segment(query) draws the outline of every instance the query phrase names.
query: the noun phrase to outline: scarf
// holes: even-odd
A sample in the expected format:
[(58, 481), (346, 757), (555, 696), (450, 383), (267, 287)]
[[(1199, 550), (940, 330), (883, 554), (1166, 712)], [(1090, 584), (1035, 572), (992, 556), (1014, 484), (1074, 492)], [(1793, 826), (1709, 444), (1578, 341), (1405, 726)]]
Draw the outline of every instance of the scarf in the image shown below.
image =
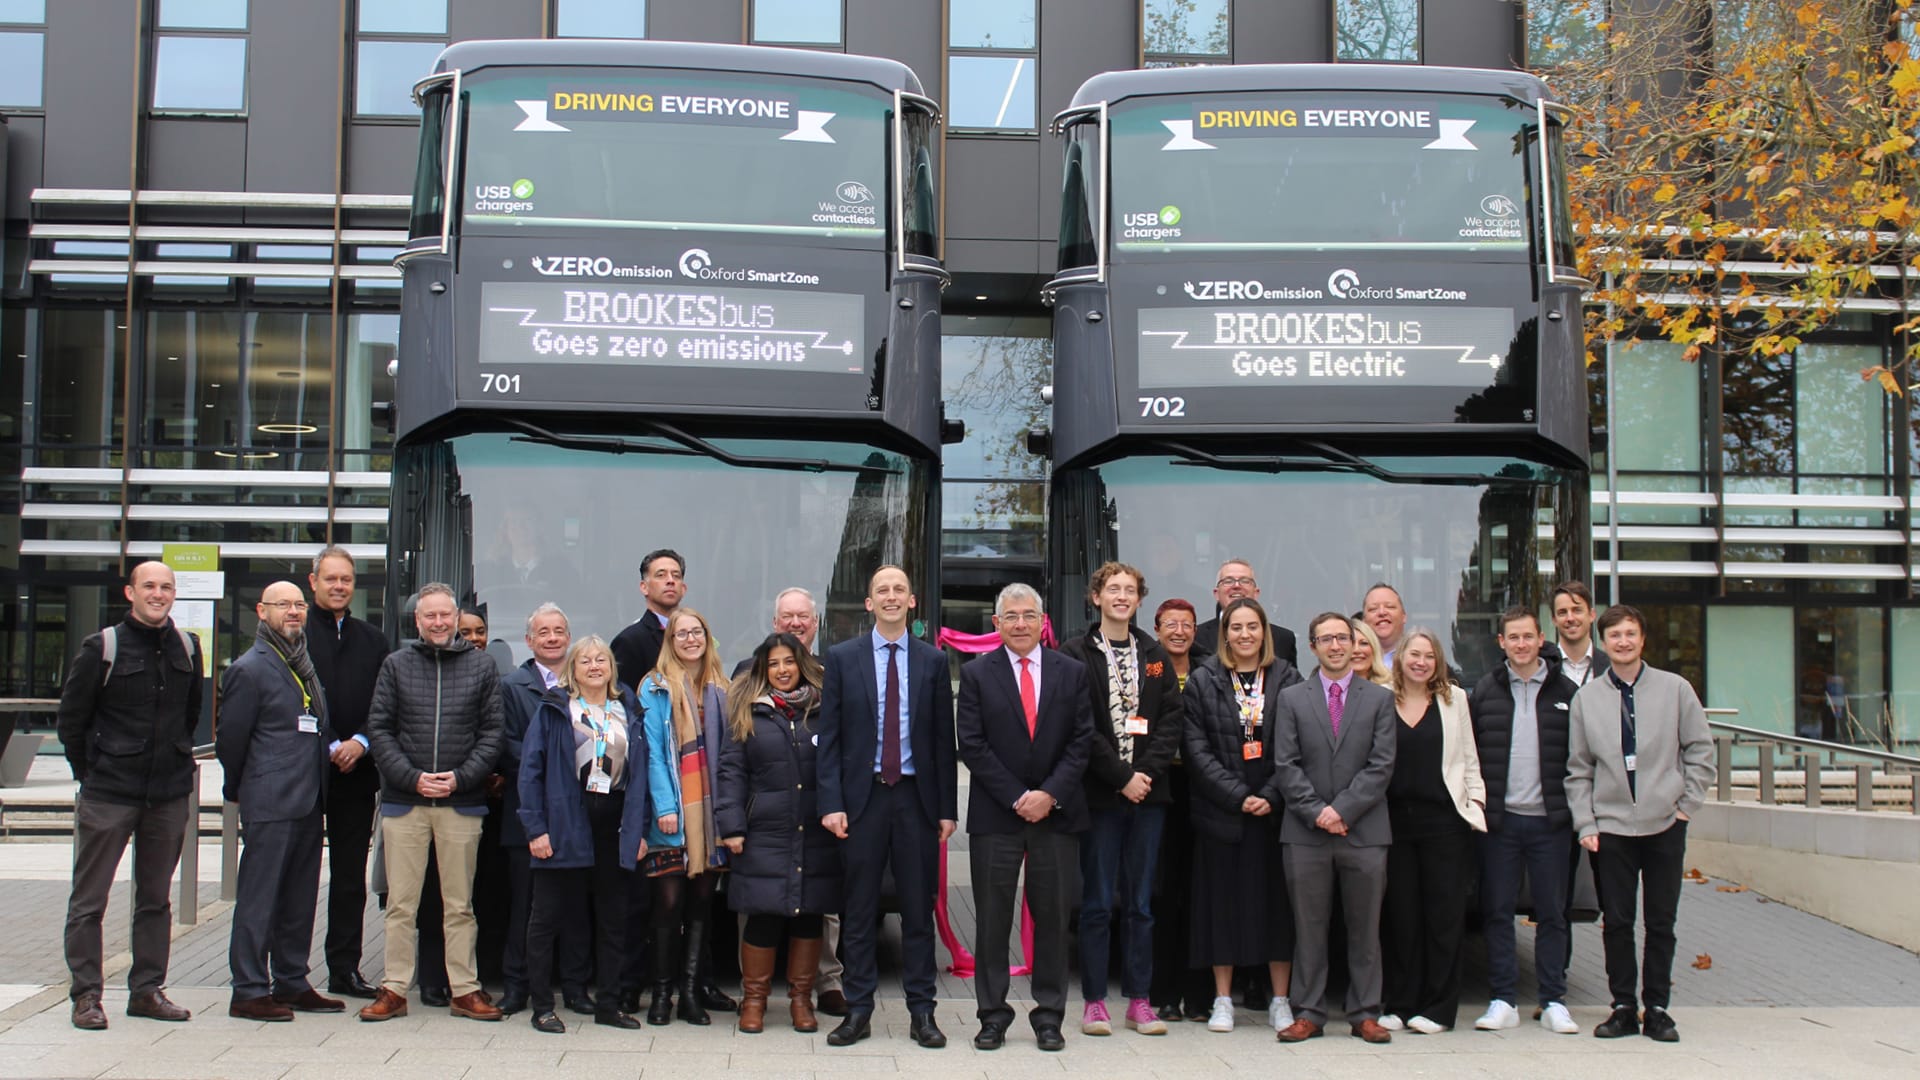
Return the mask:
[(1098, 648), (1106, 660), (1110, 719), (1121, 759), (1130, 766), (1133, 759), (1133, 737), (1126, 732), (1126, 722), (1137, 714), (1140, 698), (1138, 672), (1138, 646), (1130, 640), (1125, 650), (1116, 650), (1103, 632), (1097, 635)]
[(695, 876), (716, 865), (714, 806), (712, 795), (715, 781), (714, 756), (719, 748), (704, 745), (705, 686), (696, 689), (691, 679), (682, 682), (680, 696), (685, 705), (675, 701), (672, 712), (682, 786), (681, 829), (684, 837), (688, 877)]
[(819, 693), (810, 685), (801, 681), (792, 691), (784, 692), (770, 689), (765, 700), (792, 723), (797, 720), (803, 722), (817, 705), (819, 700)]
[(317, 715), (324, 711), (324, 695), (320, 681), (310, 657), (305, 633), (290, 641), (270, 629), (266, 620), (258, 620), (256, 628), (256, 642), (264, 644), (283, 660), (295, 676), (308, 698), (307, 710)]

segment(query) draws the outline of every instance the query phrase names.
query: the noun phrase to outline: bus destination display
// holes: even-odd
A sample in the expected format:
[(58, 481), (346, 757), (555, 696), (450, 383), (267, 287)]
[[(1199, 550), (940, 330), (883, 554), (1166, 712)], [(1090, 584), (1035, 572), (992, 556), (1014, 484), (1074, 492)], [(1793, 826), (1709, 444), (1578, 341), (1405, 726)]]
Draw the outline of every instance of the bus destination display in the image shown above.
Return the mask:
[(866, 369), (863, 296), (853, 294), (736, 288), (697, 288), (607, 284), (492, 281), (482, 285), (478, 361), (483, 368), (501, 365), (598, 365), (694, 368), (716, 370), (863, 373)]
[(1276, 386), (1313, 387), (1421, 386), (1428, 387), (1485, 387), (1505, 361), (1516, 332), (1512, 309), (1483, 307), (1356, 306), (1352, 308), (1289, 306), (1251, 306), (1234, 308), (1149, 308), (1138, 311), (1139, 386), (1143, 389), (1185, 389)]

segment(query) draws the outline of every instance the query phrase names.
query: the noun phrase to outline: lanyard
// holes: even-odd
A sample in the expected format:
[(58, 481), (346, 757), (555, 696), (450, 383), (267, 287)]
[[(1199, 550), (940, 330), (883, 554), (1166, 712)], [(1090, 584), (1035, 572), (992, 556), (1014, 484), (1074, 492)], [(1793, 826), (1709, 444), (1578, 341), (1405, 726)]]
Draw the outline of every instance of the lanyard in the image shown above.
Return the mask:
[(292, 667), (289, 660), (275, 647), (271, 645), (269, 647), (282, 662), (300, 689), (303, 701), (302, 714), (310, 714), (312, 710), (312, 698), (304, 682)]
[(1137, 645), (1130, 641), (1125, 652), (1115, 650), (1102, 632), (1098, 640), (1098, 646), (1106, 659), (1118, 693), (1117, 704), (1123, 717), (1135, 715), (1139, 706), (1139, 691)]
[(1236, 701), (1238, 705), (1244, 740), (1252, 741), (1254, 728), (1259, 723), (1264, 702), (1264, 671), (1256, 672), (1253, 686), (1248, 690), (1241, 681), (1238, 672), (1228, 671), (1233, 684)]
[(611, 728), (610, 703), (600, 707), (600, 719), (596, 721), (593, 714), (593, 706), (582, 698), (578, 698), (585, 722), (595, 736), (594, 755), (596, 762), (605, 757)]

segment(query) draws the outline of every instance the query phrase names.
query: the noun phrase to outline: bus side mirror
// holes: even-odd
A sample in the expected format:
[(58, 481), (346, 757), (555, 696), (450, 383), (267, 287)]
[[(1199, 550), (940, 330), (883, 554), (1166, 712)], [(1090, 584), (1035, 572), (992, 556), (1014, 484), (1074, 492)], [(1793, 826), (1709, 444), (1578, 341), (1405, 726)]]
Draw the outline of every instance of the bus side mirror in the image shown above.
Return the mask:
[(1050, 429), (1043, 427), (1036, 427), (1027, 432), (1025, 438), (1026, 445), (1029, 452), (1042, 457), (1050, 456), (1051, 450), (1051, 434)]

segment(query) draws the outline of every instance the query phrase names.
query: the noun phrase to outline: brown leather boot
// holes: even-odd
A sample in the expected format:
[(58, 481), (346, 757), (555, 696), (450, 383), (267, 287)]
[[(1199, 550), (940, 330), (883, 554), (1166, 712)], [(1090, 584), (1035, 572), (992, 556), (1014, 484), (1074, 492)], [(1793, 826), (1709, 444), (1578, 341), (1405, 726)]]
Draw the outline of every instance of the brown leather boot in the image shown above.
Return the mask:
[(743, 994), (739, 1013), (738, 1030), (743, 1033), (761, 1033), (764, 1029), (764, 1017), (768, 1002), (777, 954), (777, 949), (742, 944), (741, 963)]
[(818, 1031), (812, 993), (822, 953), (823, 943), (821, 938), (790, 938), (788, 944), (788, 962), (787, 976), (789, 983), (790, 1013), (794, 1030), (805, 1033)]

